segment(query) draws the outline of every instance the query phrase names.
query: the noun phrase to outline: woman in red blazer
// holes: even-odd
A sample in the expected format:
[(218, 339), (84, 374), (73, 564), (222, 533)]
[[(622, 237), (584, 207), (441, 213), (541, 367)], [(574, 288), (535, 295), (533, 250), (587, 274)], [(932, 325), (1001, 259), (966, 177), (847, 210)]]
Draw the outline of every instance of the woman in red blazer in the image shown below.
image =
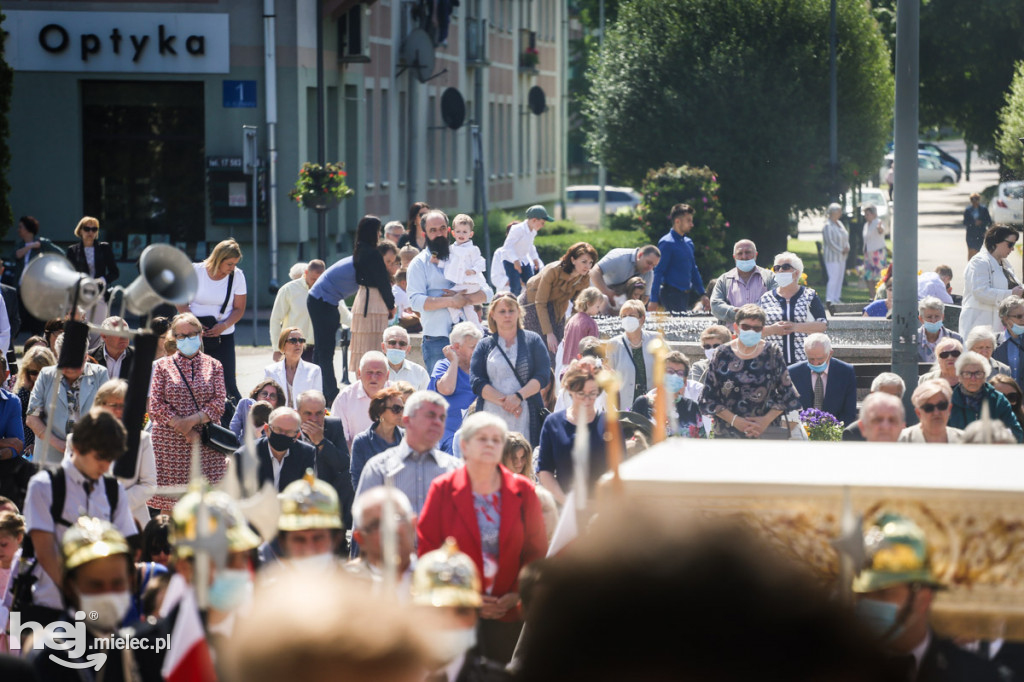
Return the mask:
[(474, 560), (481, 577), (483, 603), (478, 631), (480, 654), (496, 661), (506, 663), (511, 659), (522, 625), (522, 617), (519, 609), (518, 576), (522, 567), (545, 555), (547, 544), (542, 510), (532, 482), (519, 475), (514, 474), (500, 464), (507, 430), (504, 421), (488, 413), (475, 413), (463, 422), (460, 439), (465, 466), (435, 479), (432, 483), (417, 525), (418, 551), (420, 556), (442, 546), (447, 537), (453, 537), (462, 551)]

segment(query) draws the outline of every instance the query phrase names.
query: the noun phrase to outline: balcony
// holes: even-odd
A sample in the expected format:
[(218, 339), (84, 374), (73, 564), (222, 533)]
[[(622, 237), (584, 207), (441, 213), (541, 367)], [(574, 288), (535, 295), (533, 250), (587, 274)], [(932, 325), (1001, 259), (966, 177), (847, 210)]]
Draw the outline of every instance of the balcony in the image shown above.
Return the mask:
[(466, 66), (485, 67), (490, 64), (487, 58), (487, 20), (471, 17), (467, 17), (465, 24), (466, 38)]
[(520, 73), (536, 75), (540, 73), (538, 68), (540, 59), (538, 50), (536, 46), (536, 32), (528, 29), (520, 29), (519, 59), (518, 64)]

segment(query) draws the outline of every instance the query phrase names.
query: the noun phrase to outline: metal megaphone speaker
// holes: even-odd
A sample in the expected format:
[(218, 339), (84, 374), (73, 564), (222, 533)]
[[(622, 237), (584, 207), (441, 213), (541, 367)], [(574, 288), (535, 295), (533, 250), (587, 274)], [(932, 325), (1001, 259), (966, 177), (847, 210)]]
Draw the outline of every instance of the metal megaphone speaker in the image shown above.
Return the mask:
[(124, 292), (125, 308), (135, 315), (145, 315), (158, 305), (165, 303), (180, 305), (190, 302), (197, 292), (198, 280), (192, 262), (184, 252), (168, 244), (152, 244), (143, 251), (139, 263), (140, 275)]
[(46, 320), (63, 317), (69, 312), (72, 304), (87, 310), (98, 301), (103, 294), (105, 287), (102, 281), (90, 278), (86, 275), (77, 271), (65, 257), (55, 254), (43, 254), (29, 261), (22, 275), (20, 286), (20, 296), (27, 310), (37, 319)]

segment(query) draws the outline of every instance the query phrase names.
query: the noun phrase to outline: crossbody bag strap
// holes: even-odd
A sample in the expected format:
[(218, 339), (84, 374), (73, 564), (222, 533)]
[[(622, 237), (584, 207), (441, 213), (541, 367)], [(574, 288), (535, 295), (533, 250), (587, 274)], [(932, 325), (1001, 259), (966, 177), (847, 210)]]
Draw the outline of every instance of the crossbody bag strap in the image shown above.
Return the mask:
[(521, 385), (521, 387), (525, 387), (526, 384), (519, 375), (515, 367), (511, 362), (509, 358), (500, 345), (500, 338), (496, 336), (496, 341), (495, 346), (512, 370), (514, 375)]
[(220, 314), (224, 313), (226, 309), (231, 296), (233, 284), (234, 272), (231, 272), (227, 283), (227, 290), (224, 301), (220, 309)]
[(180, 367), (177, 363), (172, 360), (172, 362), (178, 371), (182, 379), (192, 398), (195, 405), (196, 405), (197, 411), (201, 411), (195, 396), (193, 392)]

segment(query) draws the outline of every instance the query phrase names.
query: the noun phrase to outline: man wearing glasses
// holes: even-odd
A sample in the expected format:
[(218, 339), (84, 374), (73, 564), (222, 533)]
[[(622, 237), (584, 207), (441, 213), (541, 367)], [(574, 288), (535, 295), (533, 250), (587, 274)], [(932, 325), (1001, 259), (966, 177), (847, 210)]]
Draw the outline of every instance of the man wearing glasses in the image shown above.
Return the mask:
[(1009, 366), (1012, 377), (1019, 382), (1022, 375), (1022, 365), (1024, 365), (1024, 314), (1024, 299), (1019, 296), (1011, 295), (1002, 300), (999, 306), (999, 317), (1005, 329), (1004, 340), (992, 353), (992, 358)]
[(757, 266), (756, 261), (758, 253), (754, 242), (746, 238), (735, 243), (733, 251), (734, 260), (736, 267), (722, 274), (717, 280), (710, 299), (712, 312), (717, 319), (724, 324), (729, 325), (735, 322), (736, 310), (741, 306), (749, 303), (758, 304), (762, 295), (776, 287), (775, 279), (771, 270)]
[[(266, 427), (268, 434), (256, 441), (256, 454), (258, 462), (258, 482), (261, 487), (266, 482), (272, 482), (277, 492), (282, 492), (290, 483), (302, 479), (307, 469), (316, 469), (316, 451), (312, 446), (297, 439), (301, 434), (301, 421), (298, 411), (288, 407), (280, 407), (273, 411)], [(244, 447), (234, 452), (239, 479), (243, 480), (243, 470), (245, 458)]]

